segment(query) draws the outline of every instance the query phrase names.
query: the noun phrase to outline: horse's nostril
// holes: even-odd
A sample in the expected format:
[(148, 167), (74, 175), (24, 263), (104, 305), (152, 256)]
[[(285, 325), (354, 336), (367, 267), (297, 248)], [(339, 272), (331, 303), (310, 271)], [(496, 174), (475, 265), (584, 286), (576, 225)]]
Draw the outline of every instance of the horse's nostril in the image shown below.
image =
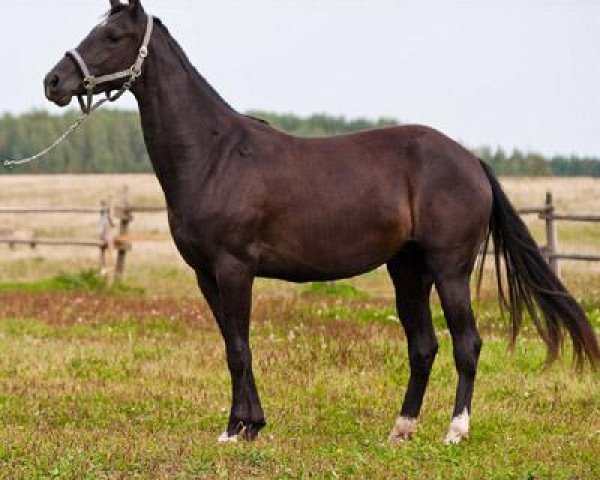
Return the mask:
[(54, 73), (50, 73), (45, 77), (44, 82), (44, 89), (46, 97), (50, 100), (59, 92), (60, 88), (60, 83), (61, 81), (59, 75)]

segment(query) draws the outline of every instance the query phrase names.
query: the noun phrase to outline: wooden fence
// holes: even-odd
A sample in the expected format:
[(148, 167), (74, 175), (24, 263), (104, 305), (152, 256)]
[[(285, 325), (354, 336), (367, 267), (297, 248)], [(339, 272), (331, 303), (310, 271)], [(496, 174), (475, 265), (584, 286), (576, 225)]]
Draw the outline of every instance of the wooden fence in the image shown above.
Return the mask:
[[(109, 262), (108, 256), (116, 249), (116, 259), (114, 273), (114, 280), (118, 282), (124, 278), (127, 253), (132, 249), (132, 243), (129, 238), (130, 228), (135, 213), (148, 213), (165, 211), (166, 207), (138, 207), (131, 205), (125, 193), (117, 205), (113, 207), (103, 200), (98, 207), (0, 207), (0, 215), (7, 214), (18, 214), (55, 215), (68, 214), (96, 215), (99, 219), (99, 234), (97, 239), (49, 238), (37, 237), (31, 229), (31, 235), (7, 235), (6, 231), (0, 233), (0, 244), (7, 244), (11, 249), (16, 245), (26, 245), (34, 249), (38, 246), (67, 247), (90, 247), (99, 249), (99, 269), (105, 275)], [(117, 228), (117, 235), (112, 234), (113, 227)]]
[(559, 251), (559, 241), (557, 229), (557, 223), (566, 221), (571, 222), (577, 222), (600, 223), (600, 215), (574, 214), (570, 213), (568, 214), (556, 213), (552, 192), (547, 192), (544, 206), (534, 208), (525, 208), (518, 211), (520, 215), (536, 215), (545, 222), (545, 230), (546, 242), (544, 246), (541, 246), (541, 250), (548, 262), (553, 272), (560, 277), (560, 267), (559, 260), (590, 261), (600, 261), (600, 255), (596, 254), (586, 254), (564, 253)]
[[(15, 235), (0, 231), (0, 244), (8, 244), (12, 249), (16, 245), (23, 244), (34, 248), (39, 245), (62, 247), (91, 247), (99, 249), (99, 267), (102, 272), (106, 271), (108, 261), (107, 257), (113, 248), (116, 250), (114, 281), (121, 281), (125, 273), (126, 257), (132, 246), (130, 231), (135, 214), (166, 212), (165, 206), (147, 207), (131, 205), (125, 193), (113, 209), (105, 200), (96, 208), (66, 207), (0, 207), (0, 216), (4, 214), (89, 214), (99, 216), (99, 235), (97, 239), (82, 239), (38, 238), (35, 234), (27, 235)], [(547, 192), (545, 204), (540, 207), (518, 209), (520, 215), (537, 215), (545, 224), (546, 244), (540, 247), (543, 254), (553, 271), (560, 276), (560, 260), (591, 261), (600, 261), (600, 254), (580, 254), (560, 252), (557, 226), (557, 222), (583, 222), (600, 223), (600, 216), (596, 215), (568, 214), (556, 213), (551, 192)], [(117, 227), (117, 234), (112, 236), (112, 226)]]

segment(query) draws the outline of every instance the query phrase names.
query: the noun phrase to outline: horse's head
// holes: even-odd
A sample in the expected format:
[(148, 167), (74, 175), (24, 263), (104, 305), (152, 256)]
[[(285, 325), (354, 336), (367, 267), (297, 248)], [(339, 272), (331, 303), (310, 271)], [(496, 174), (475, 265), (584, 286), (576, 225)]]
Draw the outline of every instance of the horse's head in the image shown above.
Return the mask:
[[(110, 0), (111, 9), (104, 21), (93, 29), (74, 51), (69, 52), (48, 74), (44, 80), (45, 93), (47, 98), (59, 106), (65, 106), (69, 104), (73, 96), (94, 93), (101, 93), (121, 88), (128, 78), (125, 72), (129, 72), (139, 57), (147, 25), (147, 17), (139, 0), (129, 0), (129, 4), (123, 4), (118, 0)], [(113, 80), (109, 77), (97, 83), (93, 80), (108, 75), (112, 77), (115, 72), (124, 73), (119, 78), (117, 74)], [(89, 74), (92, 81), (86, 84), (84, 77)], [(81, 60), (75, 58), (78, 54)], [(85, 72), (86, 67), (90, 72)]]

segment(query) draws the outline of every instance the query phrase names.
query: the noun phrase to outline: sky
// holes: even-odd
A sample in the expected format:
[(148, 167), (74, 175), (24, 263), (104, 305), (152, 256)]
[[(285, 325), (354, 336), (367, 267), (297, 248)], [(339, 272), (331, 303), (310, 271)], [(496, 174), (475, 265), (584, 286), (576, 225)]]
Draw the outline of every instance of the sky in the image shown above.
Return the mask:
[[(546, 155), (572, 154), (600, 156), (600, 0), (237, 0), (141, 0), (146, 10), (162, 19), (198, 69), (221, 95), (238, 111), (257, 109), (306, 115), (317, 112), (352, 117), (393, 117), (404, 123), (427, 124), (470, 146), (491, 145), (539, 152)], [(13, 0), (4, 2), (0, 22), (0, 113), (21, 113), (35, 108), (59, 111), (43, 98), (42, 78), (67, 50), (77, 45), (108, 8), (108, 0)], [(119, 108), (136, 108), (135, 100), (131, 97), (119, 101)]]

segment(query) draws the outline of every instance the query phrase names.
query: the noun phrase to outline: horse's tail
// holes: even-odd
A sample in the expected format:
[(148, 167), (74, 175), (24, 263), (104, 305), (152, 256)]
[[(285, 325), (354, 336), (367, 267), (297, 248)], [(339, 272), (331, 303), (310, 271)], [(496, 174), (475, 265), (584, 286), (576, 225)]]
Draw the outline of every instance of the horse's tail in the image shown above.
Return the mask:
[[(493, 192), (493, 205), (486, 242), (487, 247), (490, 236), (493, 240), (496, 271), (500, 301), (502, 306), (509, 311), (511, 324), (511, 339), (514, 344), (522, 322), (523, 309), (528, 311), (540, 335), (548, 347), (548, 363), (556, 359), (562, 346), (563, 328), (568, 331), (573, 343), (574, 357), (577, 367), (581, 367), (586, 357), (594, 368), (600, 363), (600, 350), (595, 333), (584, 312), (550, 268), (525, 225), (509, 201), (498, 180), (489, 166), (482, 161), (482, 166), (489, 181)], [(504, 260), (506, 279), (505, 287), (501, 267), (501, 259)]]

